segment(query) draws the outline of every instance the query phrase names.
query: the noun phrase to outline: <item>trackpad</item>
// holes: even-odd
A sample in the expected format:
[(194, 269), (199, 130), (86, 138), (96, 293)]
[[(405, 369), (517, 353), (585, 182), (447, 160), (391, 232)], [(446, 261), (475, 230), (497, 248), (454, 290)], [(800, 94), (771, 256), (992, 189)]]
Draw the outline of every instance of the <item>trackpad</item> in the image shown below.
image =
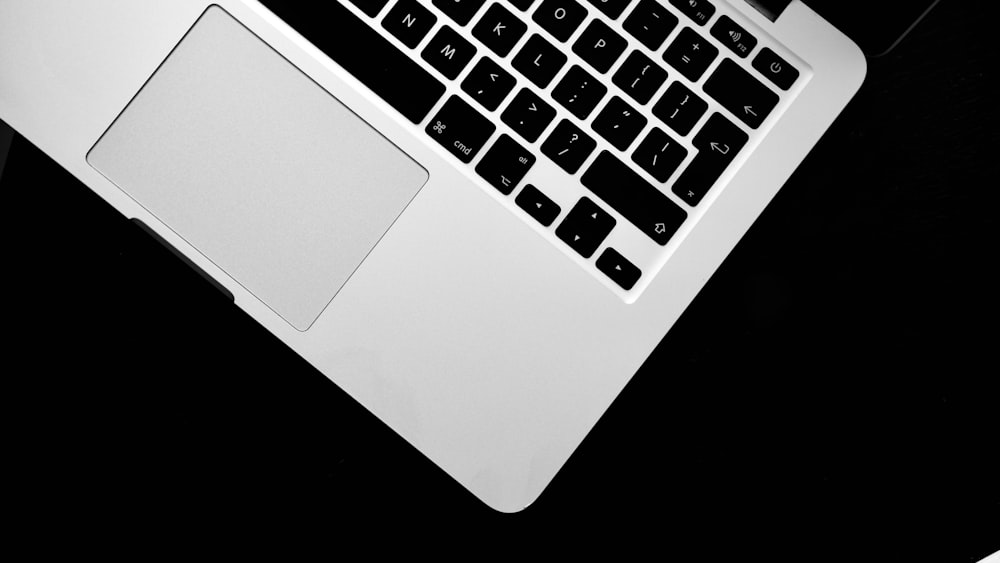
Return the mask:
[(296, 328), (306, 331), (429, 178), (425, 170), (224, 11), (214, 6), (208, 9), (90, 152), (88, 162)]

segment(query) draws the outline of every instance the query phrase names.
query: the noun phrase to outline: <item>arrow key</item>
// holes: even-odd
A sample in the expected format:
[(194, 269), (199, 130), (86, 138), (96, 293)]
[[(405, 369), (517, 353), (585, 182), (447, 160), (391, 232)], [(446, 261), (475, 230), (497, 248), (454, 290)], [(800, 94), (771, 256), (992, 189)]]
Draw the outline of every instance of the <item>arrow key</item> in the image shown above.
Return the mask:
[(628, 260), (613, 248), (608, 247), (596, 261), (597, 268), (605, 274), (626, 291), (632, 289), (641, 276), (641, 271)]
[(515, 199), (515, 203), (524, 210), (531, 216), (544, 226), (548, 227), (553, 223), (558, 216), (561, 210), (559, 206), (532, 185), (528, 183)]
[(582, 197), (568, 214), (556, 230), (556, 235), (585, 258), (590, 258), (617, 223), (615, 219), (587, 197)]

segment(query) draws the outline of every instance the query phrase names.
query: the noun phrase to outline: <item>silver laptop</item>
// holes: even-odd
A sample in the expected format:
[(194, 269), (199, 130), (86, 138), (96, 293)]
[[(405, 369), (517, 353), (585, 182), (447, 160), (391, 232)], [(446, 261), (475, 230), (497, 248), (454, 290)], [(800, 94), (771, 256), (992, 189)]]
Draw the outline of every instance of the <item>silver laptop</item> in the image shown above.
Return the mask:
[(860, 49), (798, 0), (774, 11), (740, 0), (535, 1), (385, 0), (320, 3), (267, 1), (75, 2), (0, 2), (0, 117), (125, 215), (140, 221), (231, 293), (237, 304), (484, 502), (500, 511), (518, 511), (536, 498), (859, 87), (866, 68)]

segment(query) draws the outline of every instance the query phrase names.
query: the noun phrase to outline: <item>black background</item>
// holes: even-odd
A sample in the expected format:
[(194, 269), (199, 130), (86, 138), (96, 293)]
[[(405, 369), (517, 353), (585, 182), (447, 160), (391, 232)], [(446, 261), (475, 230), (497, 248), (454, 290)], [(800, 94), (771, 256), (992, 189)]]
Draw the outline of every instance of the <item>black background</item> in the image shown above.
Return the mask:
[(992, 193), (996, 183), (996, 61), (988, 22), (958, 2), (941, 4), (891, 55), (871, 61), (865, 86), (535, 504), (513, 517), (492, 512), (129, 222), (22, 139), (16, 139), (3, 177), (6, 305), (7, 406), (13, 443), (7, 457), (27, 523), (52, 519), (119, 530), (305, 518), (322, 527), (345, 519), (394, 518), (434, 525), (441, 542), (466, 534), (456, 521), (516, 543), (523, 529), (549, 536), (569, 528), (563, 546), (577, 548), (608, 540), (625, 547), (652, 539), (657, 552), (714, 561), (728, 555), (773, 559), (975, 561), (1000, 548), (1000, 483), (995, 301)]

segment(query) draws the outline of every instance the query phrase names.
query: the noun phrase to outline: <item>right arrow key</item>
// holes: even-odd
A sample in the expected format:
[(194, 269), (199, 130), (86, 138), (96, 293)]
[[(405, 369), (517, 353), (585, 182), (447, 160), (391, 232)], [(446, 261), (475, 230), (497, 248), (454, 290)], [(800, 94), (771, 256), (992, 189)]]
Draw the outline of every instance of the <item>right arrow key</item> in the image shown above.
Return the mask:
[(597, 268), (604, 273), (618, 285), (627, 291), (632, 289), (641, 276), (641, 271), (634, 265), (617, 251), (613, 248), (607, 247), (596, 262)]
[(704, 91), (712, 97), (739, 119), (754, 129), (758, 128), (778, 103), (780, 97), (730, 59), (724, 59), (704, 85)]

